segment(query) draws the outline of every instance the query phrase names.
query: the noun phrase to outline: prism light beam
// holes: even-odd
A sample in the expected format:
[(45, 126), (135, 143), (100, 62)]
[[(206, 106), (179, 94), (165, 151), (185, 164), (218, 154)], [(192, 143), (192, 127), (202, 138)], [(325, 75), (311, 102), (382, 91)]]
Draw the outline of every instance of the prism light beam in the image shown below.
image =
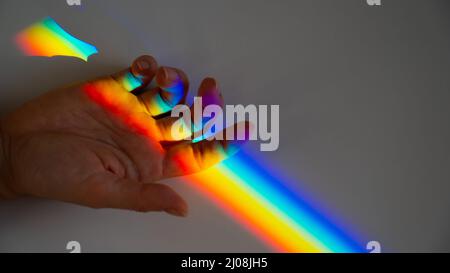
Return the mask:
[[(237, 154), (214, 166), (199, 173), (182, 177), (193, 187), (206, 195), (238, 222), (247, 228), (250, 232), (263, 241), (276, 252), (326, 252), (349, 253), (367, 252), (361, 243), (349, 232), (337, 224), (330, 216), (331, 212), (326, 213), (318, 208), (316, 200), (307, 198), (306, 194), (291, 186), (293, 181), (283, 177), (262, 162), (261, 156), (246, 150), (241, 150)], [(121, 83), (128, 92), (138, 85), (138, 79), (128, 72)], [(180, 167), (188, 173), (196, 169), (195, 162), (189, 162), (182, 157), (176, 159)], [(170, 110), (163, 100), (154, 100), (152, 111), (166, 112)], [(216, 157), (221, 158), (227, 157), (219, 152)], [(129, 93), (117, 92), (124, 95)], [(151, 138), (151, 134), (147, 133)]]
[(256, 156), (252, 156), (246, 151), (240, 151), (239, 153), (223, 162), (200, 173), (188, 177), (189, 184), (204, 193), (211, 198), (221, 207), (234, 218), (275, 250), (281, 252), (333, 252), (344, 253), (365, 252), (364, 248), (350, 235), (330, 220), (302, 198), (299, 192), (289, 188), (285, 182), (275, 176), (256, 160)]

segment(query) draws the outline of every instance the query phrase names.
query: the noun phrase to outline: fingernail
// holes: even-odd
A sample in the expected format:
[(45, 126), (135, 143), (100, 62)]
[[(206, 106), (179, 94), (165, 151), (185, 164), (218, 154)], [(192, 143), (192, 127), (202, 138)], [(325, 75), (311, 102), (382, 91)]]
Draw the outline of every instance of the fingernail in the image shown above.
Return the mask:
[(137, 64), (139, 69), (142, 71), (143, 70), (145, 70), (151, 67), (151, 65), (147, 60), (143, 59), (144, 60), (139, 60)]
[(160, 69), (161, 73), (161, 80), (163, 81), (167, 81), (169, 77), (169, 73), (167, 69), (165, 67), (161, 67)]
[(148, 56), (144, 55), (135, 60), (135, 61), (132, 66), (132, 73), (135, 75), (139, 75), (143, 77), (147, 77), (152, 78), (157, 68), (157, 62), (150, 56)]
[(202, 82), (202, 86), (205, 90), (206, 91), (213, 90), (217, 89), (217, 83), (215, 79), (211, 77), (206, 77)]
[(202, 82), (200, 87), (199, 89), (199, 93), (198, 95), (202, 97), (203, 101), (203, 107), (205, 107), (212, 104), (216, 105), (223, 106), (223, 98), (220, 91), (218, 89), (217, 83), (215, 79), (213, 78), (205, 78)]
[(181, 208), (171, 208), (164, 210), (168, 213), (175, 216), (182, 217), (186, 217), (188, 213), (187, 209), (183, 208), (179, 207)]

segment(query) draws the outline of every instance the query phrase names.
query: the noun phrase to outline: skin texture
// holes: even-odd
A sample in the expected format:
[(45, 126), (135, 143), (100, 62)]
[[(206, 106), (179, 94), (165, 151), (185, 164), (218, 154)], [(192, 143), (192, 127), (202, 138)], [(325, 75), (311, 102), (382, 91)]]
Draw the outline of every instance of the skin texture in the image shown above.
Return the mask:
[[(1, 138), (0, 161), (0, 198), (15, 198), (21, 196), (31, 196), (51, 199), (74, 203), (95, 208), (118, 208), (139, 211), (162, 211), (179, 216), (187, 216), (188, 206), (181, 196), (168, 186), (157, 181), (167, 178), (197, 172), (217, 163), (234, 152), (229, 141), (203, 141), (196, 143), (171, 139), (169, 131), (175, 118), (152, 115), (151, 100), (158, 94), (171, 105), (184, 102), (188, 89), (188, 81), (185, 73), (178, 69), (167, 67), (159, 67), (156, 61), (151, 56), (141, 56), (134, 61), (131, 67), (115, 74), (47, 93), (25, 104), (1, 120), (0, 127)], [(207, 77), (199, 88), (199, 95), (208, 96), (209, 100), (223, 102), (215, 80)], [(121, 80), (128, 72), (142, 79), (143, 84), (131, 93), (124, 86)], [(183, 95), (180, 102), (172, 94), (164, 89), (176, 82), (182, 85)], [(191, 163), (188, 168), (179, 164), (180, 159)], [(149, 89), (145, 87), (155, 78), (156, 86)]]

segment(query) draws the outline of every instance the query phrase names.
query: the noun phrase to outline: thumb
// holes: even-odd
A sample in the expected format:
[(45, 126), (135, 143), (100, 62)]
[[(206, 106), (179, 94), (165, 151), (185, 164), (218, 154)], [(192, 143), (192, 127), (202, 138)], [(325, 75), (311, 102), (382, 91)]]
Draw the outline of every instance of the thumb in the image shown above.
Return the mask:
[(117, 177), (109, 173), (92, 177), (86, 184), (86, 190), (83, 195), (81, 202), (86, 205), (97, 208), (113, 208), (133, 210), (141, 212), (156, 211), (163, 211), (176, 216), (186, 216), (189, 208), (183, 198), (167, 185), (156, 183), (143, 183), (136, 181)]

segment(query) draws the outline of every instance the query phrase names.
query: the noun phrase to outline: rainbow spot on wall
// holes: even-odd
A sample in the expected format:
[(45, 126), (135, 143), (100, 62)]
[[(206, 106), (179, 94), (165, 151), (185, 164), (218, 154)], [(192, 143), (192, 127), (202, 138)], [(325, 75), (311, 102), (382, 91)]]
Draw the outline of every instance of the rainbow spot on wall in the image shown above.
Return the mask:
[(77, 57), (85, 61), (87, 61), (90, 55), (98, 53), (96, 47), (76, 38), (67, 32), (51, 18), (47, 17), (21, 31), (15, 38), (16, 43), (25, 55), (30, 56), (42, 56), (46, 57), (61, 56)]

